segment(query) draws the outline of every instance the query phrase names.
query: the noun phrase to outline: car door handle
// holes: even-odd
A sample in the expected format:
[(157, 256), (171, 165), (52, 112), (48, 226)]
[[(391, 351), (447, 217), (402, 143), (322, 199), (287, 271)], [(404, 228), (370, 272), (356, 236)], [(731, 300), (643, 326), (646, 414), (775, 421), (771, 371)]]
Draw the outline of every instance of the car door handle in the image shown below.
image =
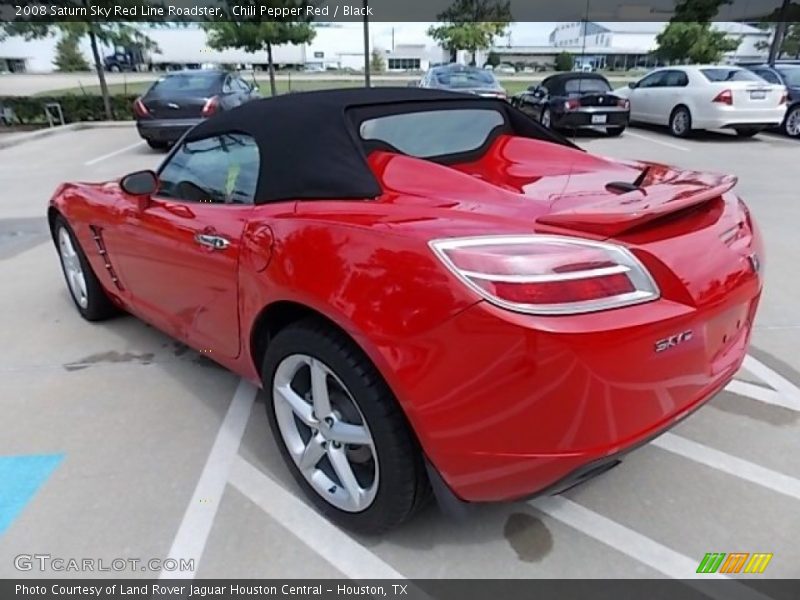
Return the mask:
[(195, 241), (199, 244), (210, 248), (214, 250), (224, 250), (230, 246), (230, 241), (224, 237), (217, 235), (199, 233), (195, 235)]

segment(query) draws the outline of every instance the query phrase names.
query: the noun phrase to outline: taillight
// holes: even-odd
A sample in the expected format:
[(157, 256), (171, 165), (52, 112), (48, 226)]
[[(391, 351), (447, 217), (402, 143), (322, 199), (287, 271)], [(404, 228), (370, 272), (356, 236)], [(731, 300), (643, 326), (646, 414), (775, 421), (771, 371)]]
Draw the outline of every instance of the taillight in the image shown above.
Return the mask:
[(577, 99), (567, 99), (569, 100), (565, 101), (564, 106), (565, 110), (572, 110), (578, 108), (580, 105), (580, 101)]
[(617, 104), (618, 106), (623, 108), (625, 109), (629, 109), (630, 107), (630, 100), (628, 99), (624, 99), (620, 98), (622, 99), (618, 99)]
[(151, 115), (149, 111), (142, 101), (141, 98), (137, 98), (133, 104), (133, 110), (137, 117), (147, 117)]
[(219, 98), (216, 96), (212, 96), (206, 100), (201, 112), (201, 117), (209, 117), (217, 112), (219, 105)]
[(782, 105), (786, 104), (788, 101), (788, 93), (785, 91), (784, 91), (779, 102), (779, 106)]
[(731, 106), (733, 105), (733, 96), (731, 90), (724, 90), (717, 95), (712, 101), (716, 103), (722, 103)]
[(447, 268), (469, 287), (490, 302), (512, 311), (549, 315), (577, 314), (627, 306), (657, 299), (660, 294), (657, 285), (645, 268), (628, 249), (614, 244), (553, 235), (525, 235), (521, 236), (493, 236), (435, 240), (429, 245)]

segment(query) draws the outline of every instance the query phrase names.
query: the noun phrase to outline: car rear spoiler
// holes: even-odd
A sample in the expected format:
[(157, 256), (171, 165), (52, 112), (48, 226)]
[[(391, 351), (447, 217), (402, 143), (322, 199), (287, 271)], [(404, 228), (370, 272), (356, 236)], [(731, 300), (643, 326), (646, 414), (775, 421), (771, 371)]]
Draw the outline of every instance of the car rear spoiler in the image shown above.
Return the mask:
[(605, 199), (587, 203), (572, 208), (543, 215), (536, 219), (538, 224), (576, 230), (599, 235), (614, 236), (644, 224), (691, 207), (704, 203), (719, 197), (732, 189), (737, 183), (736, 176), (722, 176), (712, 185), (705, 185), (701, 183), (659, 184), (643, 187)]

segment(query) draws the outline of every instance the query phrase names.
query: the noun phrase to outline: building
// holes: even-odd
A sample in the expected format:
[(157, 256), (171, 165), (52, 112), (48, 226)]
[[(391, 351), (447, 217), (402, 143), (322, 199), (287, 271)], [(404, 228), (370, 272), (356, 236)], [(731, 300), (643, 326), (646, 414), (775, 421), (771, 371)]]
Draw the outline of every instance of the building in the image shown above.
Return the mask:
[[(184, 26), (143, 28), (143, 32), (157, 44), (158, 51), (147, 53), (146, 64), (155, 68), (198, 67), (202, 65), (239, 65), (247, 67), (265, 68), (268, 62), (266, 51), (251, 53), (235, 49), (220, 51), (208, 48), (206, 32), (194, 22)], [(278, 68), (306, 67), (315, 70), (338, 69), (364, 70), (364, 46), (361, 24), (349, 23), (336, 25), (317, 26), (315, 38), (309, 43), (296, 45), (286, 44), (273, 47), (273, 61)], [(440, 47), (426, 36), (423, 29), (406, 24), (397, 24), (391, 27), (374, 23), (370, 38), (370, 51), (376, 48), (385, 55), (385, 63), (388, 71), (415, 71), (428, 69), (429, 64), (446, 61), (446, 55)], [(53, 71), (58, 36), (28, 41), (20, 37), (9, 37), (0, 42), (0, 71), (44, 73)], [(80, 48), (88, 63), (92, 64), (91, 51), (87, 40), (82, 38)], [(114, 53), (114, 48), (103, 47), (100, 53), (105, 56)]]
[[(634, 66), (652, 66), (656, 62), (653, 54), (658, 46), (656, 38), (667, 26), (667, 22), (618, 22), (578, 21), (559, 24), (550, 34), (549, 39), (551, 45), (564, 51), (581, 55), (581, 63), (597, 68), (609, 68), (622, 69)], [(762, 30), (743, 23), (731, 22), (713, 22), (711, 28), (725, 32), (729, 37), (740, 40), (737, 49), (724, 55), (723, 60), (728, 63), (763, 60), (768, 52), (760, 47), (769, 43), (772, 33), (768, 30)]]

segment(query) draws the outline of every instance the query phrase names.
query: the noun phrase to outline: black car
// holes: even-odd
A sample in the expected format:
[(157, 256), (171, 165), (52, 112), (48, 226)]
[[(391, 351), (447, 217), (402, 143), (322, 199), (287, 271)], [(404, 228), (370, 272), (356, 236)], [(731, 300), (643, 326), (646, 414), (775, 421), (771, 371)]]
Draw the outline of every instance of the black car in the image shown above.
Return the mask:
[(511, 100), (513, 104), (545, 126), (555, 129), (603, 128), (608, 135), (616, 136), (621, 134), (629, 123), (630, 105), (629, 100), (613, 95), (611, 86), (604, 76), (594, 73), (570, 72), (557, 74), (548, 77), (539, 85), (529, 87), (528, 90), (514, 96)]
[(782, 132), (791, 137), (800, 138), (800, 64), (788, 63), (777, 63), (773, 65), (747, 65), (749, 69), (770, 83), (784, 85), (787, 90), (787, 112), (781, 127)]
[(139, 134), (153, 148), (162, 149), (177, 141), (189, 129), (204, 119), (216, 113), (232, 109), (260, 96), (257, 86), (246, 82), (237, 74), (219, 70), (189, 70), (167, 74), (154, 83), (145, 94), (134, 102), (134, 111)]
[(505, 99), (507, 95), (505, 90), (492, 72), (472, 66), (457, 64), (449, 64), (430, 68), (419, 82), (419, 87), (447, 90), (474, 94), (479, 96)]

